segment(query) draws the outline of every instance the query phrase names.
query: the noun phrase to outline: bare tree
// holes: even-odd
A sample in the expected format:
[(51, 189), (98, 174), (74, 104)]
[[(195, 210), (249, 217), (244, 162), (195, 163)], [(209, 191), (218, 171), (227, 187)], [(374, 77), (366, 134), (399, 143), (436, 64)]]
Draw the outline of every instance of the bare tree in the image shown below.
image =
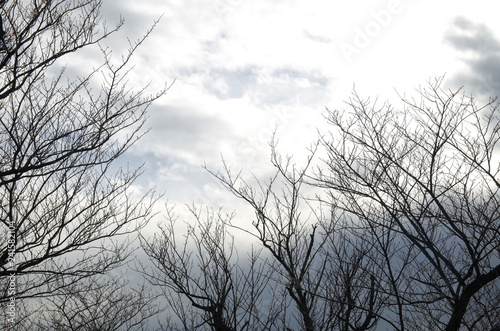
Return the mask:
[(225, 223), (232, 215), (223, 215), (221, 211), (216, 212), (207, 209), (204, 217), (201, 210), (190, 206), (190, 211), (194, 217), (194, 222), (187, 223), (187, 232), (184, 239), (179, 242), (176, 217), (171, 207), (167, 207), (166, 222), (159, 225), (161, 231), (151, 239), (141, 238), (142, 246), (152, 262), (152, 267), (143, 263), (143, 270), (148, 280), (153, 284), (161, 287), (172, 311), (180, 321), (176, 328), (180, 330), (190, 330), (204, 326), (214, 330), (257, 330), (270, 329), (277, 320), (273, 307), (264, 314), (260, 309), (268, 286), (270, 271), (265, 262), (259, 261), (259, 253), (251, 251), (249, 260), (242, 262), (236, 252), (234, 240), (226, 230)]
[[(236, 261), (230, 264), (235, 248), (227, 231), (238, 229), (261, 244), (268, 269), (251, 269), (260, 278), (264, 272), (266, 282), (251, 283), (260, 290), (270, 286), (278, 295), (274, 304), (278, 323), (261, 325), (261, 329), (346, 330), (371, 330), (377, 325), (396, 330), (417, 330), (421, 329), (466, 330), (493, 329), (499, 324), (500, 229), (499, 194), (500, 157), (497, 146), (500, 136), (498, 105), (494, 99), (479, 109), (473, 99), (460, 92), (441, 90), (442, 79), (438, 79), (427, 88), (419, 90), (421, 101), (402, 97), (404, 106), (400, 109), (363, 100), (357, 94), (348, 102), (351, 112), (328, 112), (328, 120), (333, 127), (331, 135), (320, 137), (326, 156), (310, 175), (315, 147), (302, 170), (292, 164), (291, 158), (281, 159), (272, 143), (272, 163), (276, 171), (266, 184), (253, 177), (253, 184), (224, 163), (224, 172), (211, 172), (230, 192), (247, 203), (255, 212), (254, 222), (244, 224), (231, 216), (223, 217), (208, 214), (204, 223), (199, 213), (192, 209), (197, 221), (187, 233), (193, 244), (176, 245), (173, 223), (162, 227), (162, 233), (151, 243), (143, 242), (145, 249), (156, 263), (149, 276), (154, 283), (172, 289), (178, 296), (170, 294), (170, 302), (187, 329), (208, 323), (214, 330), (239, 329), (242, 324), (230, 324), (229, 298), (239, 271)], [(193, 307), (206, 313), (193, 321)]]
[(327, 120), (333, 127), (329, 136), (324, 136), (322, 141), (328, 155), (323, 165), (317, 168), (316, 184), (329, 190), (336, 207), (343, 209), (352, 220), (353, 233), (358, 233), (358, 237), (373, 245), (375, 254), (372, 258), (381, 267), (377, 282), (388, 296), (385, 317), (393, 317), (392, 324), (399, 330), (427, 328), (448, 330), (488, 328), (497, 323), (500, 310), (499, 296), (500, 190), (498, 145), (500, 130), (498, 103), (493, 99), (483, 107), (478, 107), (475, 100), (460, 91), (446, 91), (441, 88), (442, 79), (436, 79), (428, 88), (419, 90), (421, 100), (402, 98), (405, 105), (401, 108), (361, 99), (357, 94), (348, 102), (349, 112), (329, 111)]
[(116, 27), (110, 30), (104, 25), (100, 25), (100, 9), (102, 1), (96, 0), (58, 0), (54, 1), (36, 0), (24, 1), (0, 1), (1, 10), (1, 44), (0, 75), (2, 79), (0, 86), (0, 101), (24, 87), (31, 86), (40, 80), (40, 76), (59, 58), (84, 47), (98, 43), (114, 32), (122, 25), (123, 21)]
[[(2, 280), (0, 300), (5, 306), (25, 298), (52, 297), (54, 283), (70, 288), (89, 277), (106, 272), (123, 264), (131, 253), (128, 243), (117, 237), (135, 232), (147, 223), (151, 216), (153, 197), (150, 191), (141, 197), (134, 196), (131, 186), (140, 173), (140, 169), (114, 168), (114, 162), (145, 132), (142, 128), (148, 106), (156, 99), (165, 93), (166, 89), (154, 95), (147, 95), (147, 86), (135, 91), (127, 86), (128, 64), (132, 55), (149, 33), (136, 43), (132, 44), (120, 63), (112, 64), (109, 50), (103, 48), (103, 65), (90, 71), (87, 77), (66, 79), (64, 70), (52, 77), (57, 70), (55, 61), (65, 55), (96, 44), (118, 29), (122, 22), (112, 30), (100, 24), (101, 1), (94, 0), (48, 1), (33, 0), (29, 1), (2, 1), (0, 11), (2, 27), (2, 45), (0, 64), (0, 219), (0, 276)], [(100, 87), (95, 85), (96, 80), (101, 82)]]
[(75, 282), (71, 285), (59, 284), (54, 287), (54, 295), (45, 300), (41, 300), (37, 304), (45, 308), (39, 310), (22, 323), (17, 326), (17, 330), (82, 330), (147, 330), (148, 319), (158, 313), (159, 307), (155, 302), (155, 297), (150, 289), (145, 286), (130, 286), (123, 274), (118, 276), (94, 277), (87, 279), (83, 282)]
[(273, 281), (284, 287), (289, 298), (294, 304), (294, 309), (288, 308), (288, 314), (298, 316), (295, 325), (300, 325), (303, 330), (366, 330), (377, 324), (379, 303), (376, 293), (376, 285), (369, 271), (371, 260), (364, 258), (367, 247), (353, 245), (349, 238), (341, 216), (329, 208), (326, 215), (321, 205), (315, 206), (316, 198), (305, 193), (313, 188), (306, 183), (307, 171), (310, 166), (317, 147), (312, 148), (304, 168), (300, 169), (293, 165), (289, 157), (284, 160), (276, 153), (276, 145), (272, 143), (272, 163), (276, 171), (274, 176), (265, 185), (259, 181), (253, 186), (239, 174), (233, 174), (230, 168), (224, 163), (224, 173), (211, 173), (237, 197), (248, 203), (255, 212), (255, 220), (250, 227), (230, 223), (232, 227), (240, 230), (257, 239), (271, 257), (274, 270)]

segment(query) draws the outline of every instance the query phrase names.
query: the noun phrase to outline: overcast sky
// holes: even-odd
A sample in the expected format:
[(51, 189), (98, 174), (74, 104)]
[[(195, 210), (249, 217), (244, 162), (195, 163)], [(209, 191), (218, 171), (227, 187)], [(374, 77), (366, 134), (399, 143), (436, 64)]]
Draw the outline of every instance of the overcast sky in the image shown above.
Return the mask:
[(221, 154), (236, 168), (242, 168), (244, 173), (264, 177), (271, 171), (268, 141), (275, 128), (281, 152), (301, 156), (317, 137), (317, 128), (324, 128), (324, 109), (342, 109), (354, 86), (360, 95), (388, 99), (398, 106), (397, 92), (410, 92), (430, 79), (446, 74), (446, 87), (465, 86), (466, 90), (479, 96), (494, 95), (500, 90), (500, 24), (496, 3), (492, 1), (388, 1), (252, 0), (124, 0), (118, 1), (104, 0), (104, 16), (111, 26), (121, 15), (127, 20), (122, 30), (107, 42), (120, 55), (120, 48), (126, 46), (126, 37), (136, 41), (162, 14), (161, 20), (135, 57), (136, 66), (129, 82), (138, 86), (152, 81), (151, 91), (161, 87), (164, 82), (175, 82), (167, 94), (151, 107), (147, 125), (152, 130), (127, 153), (125, 160), (134, 164), (146, 161), (146, 173), (140, 184), (144, 186), (156, 186), (170, 202), (178, 204), (191, 203), (218, 205), (231, 203), (231, 196), (200, 166), (205, 163), (213, 170), (221, 169)]

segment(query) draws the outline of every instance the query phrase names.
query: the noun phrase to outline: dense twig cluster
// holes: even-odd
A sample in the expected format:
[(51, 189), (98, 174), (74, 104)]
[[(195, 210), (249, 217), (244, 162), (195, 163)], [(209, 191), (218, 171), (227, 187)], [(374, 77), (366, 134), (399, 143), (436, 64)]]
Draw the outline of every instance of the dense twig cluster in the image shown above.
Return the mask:
[[(14, 277), (12, 282), (2, 282), (0, 301), (3, 305), (17, 303), (16, 319), (2, 319), (3, 328), (32, 329), (27, 320), (19, 317), (28, 311), (20, 306), (38, 299), (43, 301), (33, 306), (47, 305), (62, 314), (57, 323), (72, 322), (65, 329), (84, 329), (84, 316), (88, 319), (96, 316), (92, 310), (74, 313), (75, 305), (85, 299), (79, 296), (84, 288), (89, 295), (97, 294), (102, 287), (94, 278), (124, 264), (132, 253), (127, 242), (118, 237), (141, 229), (151, 217), (153, 195), (149, 192), (141, 198), (132, 197), (131, 185), (140, 173), (140, 169), (111, 171), (112, 163), (127, 150), (144, 132), (142, 128), (148, 106), (163, 93), (148, 96), (146, 88), (133, 92), (127, 85), (128, 61), (143, 39), (132, 45), (120, 63), (112, 64), (109, 50), (103, 49), (103, 64), (84, 77), (66, 81), (64, 68), (57, 73), (56, 60), (85, 47), (97, 47), (101, 41), (117, 30), (123, 23), (110, 30), (100, 22), (101, 0), (33, 0), (29, 1), (2, 1), (0, 11), (1, 23), (0, 38), (0, 227), (2, 234), (0, 241), (0, 278), (7, 279)], [(116, 301), (116, 295), (103, 298), (102, 303)], [(139, 297), (137, 302), (150, 303), (146, 297)], [(124, 294), (122, 303), (129, 302), (129, 294)], [(101, 80), (102, 84), (96, 88), (94, 78)], [(41, 328), (52, 329), (55, 325), (46, 324)], [(121, 322), (133, 320), (132, 316)]]

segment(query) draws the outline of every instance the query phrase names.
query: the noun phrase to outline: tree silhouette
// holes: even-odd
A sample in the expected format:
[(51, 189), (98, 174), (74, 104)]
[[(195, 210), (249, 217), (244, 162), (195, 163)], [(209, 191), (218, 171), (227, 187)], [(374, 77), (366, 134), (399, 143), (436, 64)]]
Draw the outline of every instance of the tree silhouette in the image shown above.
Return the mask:
[(328, 155), (323, 166), (316, 168), (316, 184), (328, 190), (336, 206), (351, 215), (353, 233), (374, 246), (380, 268), (377, 283), (382, 284), (390, 302), (386, 309), (397, 317), (394, 322), (399, 330), (417, 329), (425, 325), (432, 329), (457, 330), (461, 327), (489, 329), (499, 315), (498, 295), (500, 222), (499, 202), (499, 163), (497, 147), (500, 136), (500, 124), (498, 120), (498, 102), (492, 99), (483, 107), (478, 107), (475, 100), (460, 91), (445, 91), (441, 89), (442, 79), (436, 79), (428, 88), (419, 90), (421, 100), (402, 98), (404, 106), (400, 108), (361, 99), (356, 93), (348, 103), (350, 110), (345, 112), (333, 111), (328, 112), (328, 122), (334, 127), (330, 136), (324, 136), (322, 141)]
[[(402, 97), (403, 107), (364, 100), (354, 93), (345, 111), (328, 111), (329, 130), (311, 150), (304, 167), (299, 167), (291, 157), (281, 158), (273, 141), (271, 162), (276, 172), (268, 181), (261, 181), (256, 174), (249, 179), (223, 161), (223, 171), (211, 172), (233, 195), (247, 203), (254, 212), (253, 216), (210, 217), (224, 225), (224, 230), (211, 230), (206, 225), (195, 223), (188, 233), (192, 236), (199, 231), (194, 245), (175, 246), (175, 227), (163, 227), (153, 244), (143, 242), (152, 260), (169, 262), (155, 264), (154, 272), (168, 277), (156, 278), (156, 285), (173, 290), (177, 295), (171, 297), (171, 305), (200, 308), (193, 298), (219, 304), (224, 311), (231, 311), (228, 301), (216, 300), (214, 295), (201, 295), (199, 291), (214, 286), (219, 289), (230, 288), (239, 274), (237, 264), (224, 265), (239, 250), (231, 243), (229, 251), (219, 251), (214, 247), (222, 247), (220, 240), (239, 230), (262, 249), (260, 260), (267, 268), (250, 270), (263, 280), (254, 285), (257, 289), (268, 288), (277, 293), (273, 306), (279, 307), (274, 316), (278, 323), (266, 324), (265, 330), (372, 330), (378, 327), (395, 330), (492, 330), (499, 324), (500, 228), (500, 159), (498, 152), (500, 125), (497, 100), (491, 100), (483, 107), (478, 107), (476, 101), (460, 91), (446, 91), (441, 88), (442, 79), (436, 79), (429, 87), (418, 90), (420, 100)], [(201, 319), (196, 326), (204, 325), (212, 330), (224, 330), (214, 323)], [(186, 285), (197, 279), (196, 286)]]
[(117, 168), (114, 161), (123, 154), (145, 132), (142, 128), (148, 106), (167, 90), (154, 95), (147, 95), (147, 87), (135, 91), (127, 86), (128, 64), (132, 55), (149, 33), (130, 47), (120, 63), (111, 64), (111, 51), (103, 48), (103, 64), (97, 68), (90, 68), (87, 77), (66, 79), (64, 68), (57, 73), (56, 59), (85, 47), (93, 47), (118, 29), (123, 23), (110, 30), (100, 22), (101, 1), (90, 0), (68, 1), (32, 1), (2, 1), (1, 10), (4, 47), (0, 65), (0, 227), (2, 234), (0, 241), (0, 276), (2, 280), (0, 301), (5, 305), (35, 298), (52, 297), (57, 293), (66, 293), (63, 287), (54, 292), (54, 285), (73, 288), (81, 281), (107, 272), (123, 264), (132, 252), (127, 241), (118, 237), (135, 232), (147, 223), (151, 216), (153, 198), (152, 191), (138, 197), (133, 195), (131, 185), (140, 174), (140, 169)]
[[(181, 325), (178, 329), (191, 329), (206, 326), (217, 331), (240, 330), (258, 330), (269, 329), (276, 321), (276, 312), (274, 307), (264, 314), (259, 311), (271, 276), (265, 262), (259, 260), (259, 252), (250, 252), (247, 266), (237, 255), (235, 242), (227, 231), (225, 222), (233, 216), (210, 210), (205, 212), (190, 206), (190, 211), (194, 218), (192, 222), (188, 223), (185, 238), (181, 240), (176, 232), (177, 218), (171, 207), (167, 207), (166, 222), (160, 226), (160, 232), (151, 239), (141, 238), (141, 244), (151, 260), (152, 266), (143, 265), (144, 274), (151, 284), (160, 286), (172, 312), (176, 315)], [(174, 325), (168, 329), (176, 329)]]

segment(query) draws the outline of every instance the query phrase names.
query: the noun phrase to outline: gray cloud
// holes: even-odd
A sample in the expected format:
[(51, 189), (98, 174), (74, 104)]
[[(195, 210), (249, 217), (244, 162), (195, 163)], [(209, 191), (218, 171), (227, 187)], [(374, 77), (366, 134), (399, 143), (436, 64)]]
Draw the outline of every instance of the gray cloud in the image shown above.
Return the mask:
[(327, 87), (329, 81), (328, 77), (325, 76), (318, 72), (307, 72), (301, 71), (291, 68), (280, 68), (273, 71), (273, 76), (282, 78), (291, 79), (291, 80), (296, 79), (304, 79), (308, 81), (312, 84), (321, 87)]
[(494, 32), (482, 23), (475, 23), (463, 17), (459, 17), (454, 20), (452, 29), (449, 30), (445, 35), (445, 40), (453, 45), (456, 49), (464, 51), (469, 51), (485, 53), (498, 52), (500, 49), (500, 41), (494, 37)]
[(454, 20), (453, 25), (445, 35), (444, 39), (448, 43), (460, 53), (463, 61), (471, 71), (457, 74), (452, 79), (452, 84), (458, 86), (465, 85), (467, 92), (490, 97), (500, 95), (500, 41), (489, 27), (482, 23), (475, 23), (463, 17), (459, 17)]
[(288, 67), (275, 68), (271, 70), (254, 65), (248, 65), (232, 69), (216, 67), (206, 70), (199, 67), (184, 67), (178, 71), (178, 77), (182, 77), (188, 81), (194, 79), (200, 80), (205, 91), (221, 100), (238, 99), (247, 95), (254, 105), (261, 107), (282, 104), (288, 105), (293, 104), (306, 104), (311, 107), (324, 106), (325, 98), (332, 88), (332, 79), (318, 71), (296, 69)]
[(247, 66), (233, 70), (217, 68), (210, 70), (207, 81), (204, 82), (204, 86), (209, 93), (214, 95), (221, 100), (239, 98), (243, 97), (250, 88), (257, 83), (258, 68), (254, 66)]
[(283, 67), (275, 69), (271, 72), (265, 82), (261, 82), (256, 88), (254, 93), (256, 97), (254, 102), (259, 106), (268, 105), (284, 104), (288, 105), (299, 104), (307, 105), (314, 108), (323, 106), (327, 96), (332, 88), (331, 83), (331, 79), (327, 76), (317, 71), (311, 71), (299, 70), (287, 67)]
[(305, 38), (306, 38), (315, 42), (323, 43), (327, 44), (332, 42), (332, 41), (329, 37), (312, 33), (306, 30), (304, 30), (303, 33)]
[(203, 157), (207, 157), (212, 154), (214, 150), (218, 154), (217, 148), (218, 142), (224, 141), (224, 139), (232, 134), (232, 130), (230, 125), (219, 117), (214, 117), (197, 111), (193, 107), (179, 105), (179, 106), (158, 107), (153, 106), (149, 113), (150, 115), (147, 124), (153, 128), (141, 141), (141, 152), (149, 152), (154, 154), (159, 157), (178, 154), (181, 150), (191, 155), (197, 155), (200, 157), (199, 164), (203, 163)]

